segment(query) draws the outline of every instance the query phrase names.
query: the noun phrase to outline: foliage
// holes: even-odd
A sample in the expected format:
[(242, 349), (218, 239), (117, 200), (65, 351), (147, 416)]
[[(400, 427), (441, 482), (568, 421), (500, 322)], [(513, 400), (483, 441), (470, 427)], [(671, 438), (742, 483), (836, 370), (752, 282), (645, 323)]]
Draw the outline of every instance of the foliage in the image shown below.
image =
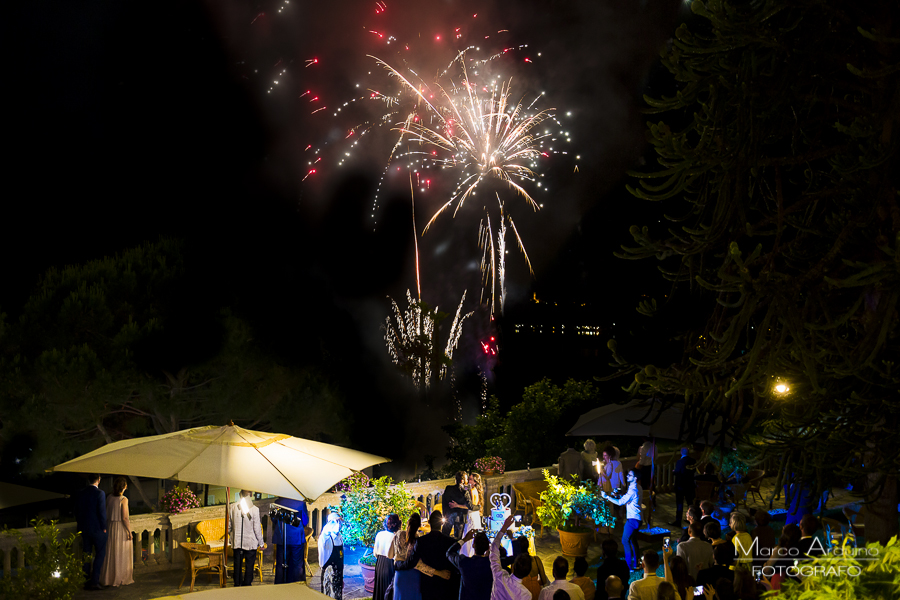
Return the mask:
[(205, 298), (185, 266), (187, 261), (180, 242), (164, 239), (109, 258), (47, 272), (17, 321), (0, 331), (0, 411), (4, 416), (4, 426), (0, 431), (0, 442), (7, 442), (18, 434), (35, 438), (27, 470), (36, 472), (109, 442), (146, 435), (167, 433), (194, 426), (234, 422), (249, 428), (266, 429), (316, 439), (328, 434), (330, 443), (346, 437), (345, 424), (334, 417), (343, 403), (333, 384), (316, 369), (284, 365), (260, 346), (249, 323), (223, 308), (217, 298)]
[(746, 450), (716, 447), (710, 453), (709, 460), (717, 465), (724, 476), (728, 477), (734, 473), (742, 477), (749, 472), (752, 458)]
[(525, 388), (521, 402), (512, 407), (506, 416), (501, 413), (496, 398), (492, 397), (485, 413), (477, 419), (475, 426), (457, 425), (446, 429), (454, 442), (448, 451), (448, 459), (466, 470), (481, 456), (496, 455), (504, 457), (507, 469), (524, 469), (529, 462), (533, 466), (553, 464), (563, 449), (566, 432), (582, 413), (594, 407), (598, 400), (598, 392), (591, 382), (569, 380), (561, 387), (554, 384), (547, 378)]
[(545, 526), (566, 531), (573, 531), (580, 527), (579, 523), (580, 519), (589, 519), (598, 525), (612, 526), (615, 522), (607, 502), (601, 498), (598, 486), (592, 481), (581, 482), (564, 480), (552, 474), (543, 469), (545, 479), (549, 487), (540, 494), (542, 505), (537, 508), (538, 516)]
[(373, 567), (375, 566), (377, 561), (377, 557), (373, 554), (366, 554), (358, 560), (361, 565)]
[(360, 471), (361, 472), (355, 472), (334, 486), (335, 491), (340, 492), (348, 492), (356, 485), (359, 487), (368, 487), (371, 479), (365, 473)]
[(33, 600), (70, 600), (84, 586), (85, 580), (81, 562), (78, 558), (73, 547), (77, 535), (73, 533), (63, 538), (60, 534), (55, 521), (46, 522), (35, 518), (32, 522), (36, 541), (32, 544), (25, 543), (22, 532), (15, 530), (4, 530), (3, 535), (16, 537), (19, 552), (24, 553), (25, 568), (17, 570), (16, 577), (8, 574), (0, 580), (0, 597), (11, 599), (18, 598), (27, 598)]
[(343, 519), (342, 537), (350, 546), (360, 544), (367, 547), (373, 547), (375, 536), (383, 529), (385, 517), (392, 513), (397, 514), (404, 522), (415, 509), (415, 501), (412, 493), (407, 490), (403, 481), (393, 486), (391, 477), (381, 477), (371, 480), (371, 486), (359, 479), (351, 480), (349, 490), (342, 496), (340, 505), (328, 507), (332, 512), (336, 512)]
[(503, 474), (505, 470), (505, 462), (500, 456), (485, 456), (475, 461), (474, 466), (475, 470), (483, 472), (492, 471)]
[(186, 485), (182, 487), (177, 486), (164, 495), (160, 503), (162, 510), (168, 513), (180, 513), (193, 508), (198, 508), (202, 505), (199, 500), (193, 492)]
[[(609, 342), (621, 374), (635, 375), (629, 391), (685, 403), (689, 437), (705, 432), (721, 416), (739, 439), (766, 440), (755, 445), (760, 457), (782, 459), (780, 478), (794, 476), (817, 488), (814, 498), (830, 486), (866, 475), (866, 497), (884, 499), (880, 515), (897, 502), (894, 474), (900, 471), (900, 403), (895, 402), (900, 378), (900, 311), (900, 217), (896, 173), (900, 171), (896, 114), (900, 55), (900, 3), (849, 4), (835, 0), (762, 0), (748, 3), (719, 0), (693, 0), (693, 24), (680, 26), (661, 60), (672, 76), (673, 95), (646, 99), (651, 113), (663, 113), (663, 120), (647, 125), (659, 168), (632, 173), (638, 184), (628, 188), (636, 197), (661, 203), (670, 227), (631, 227), (635, 244), (619, 255), (628, 259), (656, 258), (672, 289), (664, 303), (644, 302), (638, 311), (662, 317), (679, 302), (692, 310), (678, 310), (684, 355), (669, 366), (633, 364)], [(790, 382), (790, 394), (777, 398), (771, 391), (776, 377)], [(896, 532), (895, 510), (885, 526)]]
[(840, 556), (829, 555), (817, 557), (809, 566), (823, 568), (824, 574), (805, 577), (802, 581), (786, 580), (782, 583), (780, 593), (769, 594), (787, 600), (886, 600), (896, 598), (900, 585), (900, 543), (895, 535), (884, 545), (877, 543), (867, 544), (865, 551), (857, 550), (857, 556), (853, 555), (853, 549), (846, 546)]

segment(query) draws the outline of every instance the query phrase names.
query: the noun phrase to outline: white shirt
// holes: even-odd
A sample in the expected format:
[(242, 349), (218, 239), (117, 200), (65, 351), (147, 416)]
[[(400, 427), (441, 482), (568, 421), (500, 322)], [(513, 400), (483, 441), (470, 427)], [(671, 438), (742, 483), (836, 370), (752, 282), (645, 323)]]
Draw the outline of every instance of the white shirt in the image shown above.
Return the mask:
[[(664, 579), (654, 575), (645, 574), (643, 578), (632, 583), (629, 589), (628, 600), (658, 600), (658, 589), (659, 585)], [(680, 599), (677, 589), (674, 594)]]
[(230, 531), (232, 543), (232, 547), (245, 550), (253, 550), (264, 546), (264, 541), (258, 507), (251, 505), (248, 515), (245, 517), (240, 509), (239, 503), (232, 503), (230, 510)]
[(378, 533), (376, 536), (373, 548), (373, 554), (377, 556), (389, 557), (389, 552), (395, 533), (385, 530)]
[(625, 505), (626, 507), (627, 519), (635, 519), (642, 520), (641, 505), (642, 490), (638, 482), (635, 481), (630, 484), (626, 493), (622, 498), (616, 499), (611, 497), (607, 497), (609, 501), (620, 506)]
[(491, 600), (532, 600), (530, 592), (524, 586), (519, 578), (506, 572), (500, 565), (499, 547), (502, 534), (498, 533), (490, 547), (489, 558), (491, 569), (493, 576), (493, 583), (491, 593)]
[(566, 580), (555, 580), (546, 587), (541, 590), (538, 600), (552, 600), (554, 593), (559, 589), (563, 589), (569, 594), (570, 600), (584, 600), (584, 593), (580, 586), (577, 585)]

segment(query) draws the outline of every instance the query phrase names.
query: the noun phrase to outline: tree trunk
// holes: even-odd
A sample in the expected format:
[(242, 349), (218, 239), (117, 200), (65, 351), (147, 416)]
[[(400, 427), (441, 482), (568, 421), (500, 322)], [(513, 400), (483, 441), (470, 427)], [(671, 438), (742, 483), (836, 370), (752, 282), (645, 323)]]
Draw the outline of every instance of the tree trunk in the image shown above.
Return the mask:
[[(884, 488), (881, 494), (874, 502), (865, 505), (866, 514), (865, 519), (865, 534), (866, 542), (878, 542), (885, 545), (893, 536), (898, 536), (898, 514), (897, 510), (898, 502), (897, 475), (887, 477)], [(871, 474), (867, 477), (869, 486), (874, 486), (879, 476), (875, 474)]]

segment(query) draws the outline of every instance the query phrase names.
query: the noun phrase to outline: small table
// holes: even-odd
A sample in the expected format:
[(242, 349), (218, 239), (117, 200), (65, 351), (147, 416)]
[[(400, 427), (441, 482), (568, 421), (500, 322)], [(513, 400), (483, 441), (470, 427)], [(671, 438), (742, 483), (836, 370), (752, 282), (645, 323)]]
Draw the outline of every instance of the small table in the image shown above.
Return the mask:
[(672, 532), (662, 527), (650, 527), (652, 528), (639, 529), (634, 535), (635, 539), (648, 543), (661, 542), (667, 537), (678, 537), (673, 535)]

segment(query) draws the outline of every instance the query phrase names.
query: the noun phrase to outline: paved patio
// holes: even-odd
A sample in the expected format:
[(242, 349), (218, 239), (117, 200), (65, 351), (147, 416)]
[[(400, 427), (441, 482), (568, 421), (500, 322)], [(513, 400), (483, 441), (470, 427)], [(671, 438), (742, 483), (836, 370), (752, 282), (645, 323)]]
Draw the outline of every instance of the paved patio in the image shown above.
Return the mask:
[[(148, 600), (178, 593), (177, 587), (183, 576), (183, 571), (178, 569), (140, 575), (134, 584), (118, 588), (109, 588), (99, 591), (82, 591), (76, 594), (76, 600), (100, 599), (105, 600)], [(371, 597), (364, 590), (360, 569), (356, 561), (363, 554), (362, 549), (346, 551), (345, 558), (344, 598), (350, 600)], [(549, 576), (553, 560), (561, 554), (558, 533), (545, 530), (543, 538), (535, 538), (535, 549)], [(653, 514), (653, 526), (670, 528), (674, 538), (681, 535), (679, 528), (666, 525), (674, 519), (674, 493), (667, 493), (658, 495), (658, 505)], [(589, 547), (587, 559), (590, 565), (588, 576), (595, 577), (597, 568), (601, 561), (601, 538)], [(319, 590), (320, 581), (318, 575), (317, 552), (314, 542), (309, 556), (313, 573), (310, 584), (313, 589)], [(830, 509), (855, 501), (846, 490), (835, 490), (835, 496), (827, 503)], [(266, 556), (262, 582), (256, 581), (253, 585), (273, 585), (272, 557)], [(215, 589), (219, 584), (215, 578), (208, 581), (206, 575), (199, 575), (194, 590)], [(775, 478), (767, 478), (763, 485), (763, 497), (768, 498)], [(654, 544), (641, 543), (641, 549), (661, 549), (661, 541)], [(757, 501), (748, 500), (749, 508), (768, 508)], [(621, 525), (613, 536), (618, 542), (621, 538)], [(188, 580), (179, 592), (188, 594)], [(773, 523), (777, 530), (783, 522), (777, 519)], [(575, 558), (568, 557), (571, 567)], [(783, 505), (776, 503), (775, 508)]]

